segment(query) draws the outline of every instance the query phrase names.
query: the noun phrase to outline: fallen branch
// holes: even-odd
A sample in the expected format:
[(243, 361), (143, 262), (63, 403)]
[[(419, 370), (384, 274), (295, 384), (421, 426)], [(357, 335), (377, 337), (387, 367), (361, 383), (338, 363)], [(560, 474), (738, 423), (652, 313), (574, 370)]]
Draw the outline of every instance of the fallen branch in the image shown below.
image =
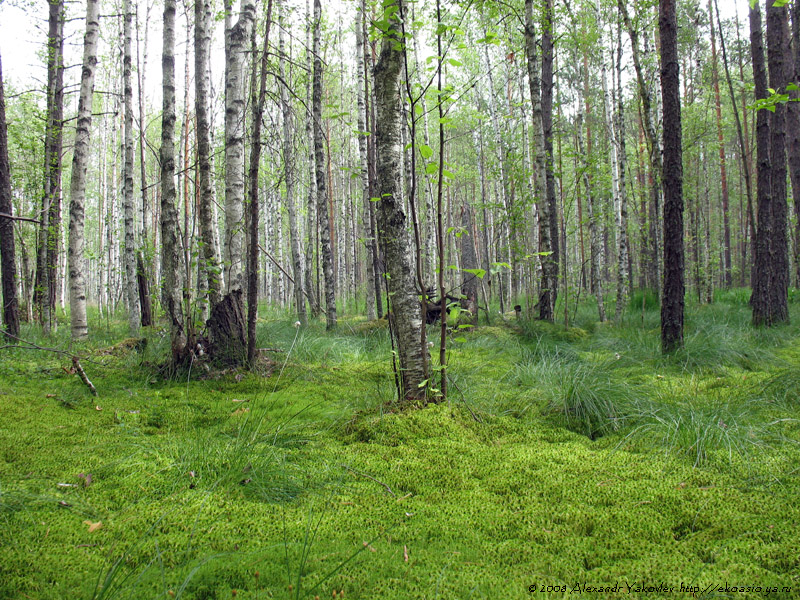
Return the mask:
[(73, 356), (72, 359), (73, 366), (75, 370), (84, 384), (88, 387), (93, 396), (98, 396), (96, 388), (88, 378), (82, 366), (81, 365), (77, 356)]
[(369, 475), (355, 470), (345, 465), (341, 465), (344, 469), (348, 470), (356, 475), (369, 479), (379, 484), (385, 488), (389, 493), (392, 497), (397, 498), (396, 494), (394, 493), (388, 485), (377, 479)]
[[(0, 349), (9, 348), (15, 348), (29, 350), (37, 350), (55, 353), (68, 356), (71, 358), (74, 373), (78, 374), (81, 380), (89, 389), (93, 396), (97, 397), (98, 393), (95, 387), (89, 379), (80, 363), (80, 359), (78, 356), (66, 351), (55, 348), (43, 347), (13, 335), (7, 332), (3, 332), (6, 336), (27, 345), (29, 347), (5, 346), (0, 346)], [(103, 366), (106, 366), (101, 363), (85, 358), (86, 361)]]

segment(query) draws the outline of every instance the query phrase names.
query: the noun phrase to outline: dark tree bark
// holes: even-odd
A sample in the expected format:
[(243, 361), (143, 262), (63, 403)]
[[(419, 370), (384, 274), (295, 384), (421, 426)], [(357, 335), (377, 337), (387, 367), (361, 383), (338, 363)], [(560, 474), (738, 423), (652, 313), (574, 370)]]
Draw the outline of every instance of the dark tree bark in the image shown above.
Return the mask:
[(678, 54), (676, 0), (660, 0), (659, 25), (661, 44), (661, 69), (664, 151), (663, 166), (664, 216), (664, 273), (661, 315), (661, 338), (663, 352), (670, 352), (682, 346), (683, 335), (685, 290), (684, 279), (683, 212), (683, 183), (680, 84)]
[[(788, 262), (786, 184), (786, 106), (778, 102), (773, 113), (763, 110), (757, 111), (757, 146), (758, 158), (757, 179), (758, 201), (758, 226), (756, 236), (752, 302), (753, 324), (771, 326), (788, 320)], [(788, 75), (785, 60), (788, 55), (788, 12), (786, 7), (776, 7), (773, 0), (767, 0), (767, 26), (770, 87), (777, 91), (785, 90)], [(751, 45), (756, 100), (769, 97), (764, 56), (761, 16), (760, 9), (757, 3), (750, 11)]]
[(428, 360), (427, 350), (423, 351), (419, 343), (422, 324), (421, 306), (418, 297), (423, 292), (415, 287), (413, 262), (408, 242), (401, 190), (400, 98), (398, 88), (405, 47), (404, 40), (399, 37), (401, 4), (396, 0), (385, 3), (384, 16), (390, 33), (385, 35), (381, 43), (381, 53), (374, 70), (376, 111), (375, 136), (378, 188), (378, 237), (384, 253), (388, 292), (391, 304), (393, 328), (396, 336), (399, 361), (402, 400), (406, 402), (425, 401), (427, 396)]
[[(548, 206), (548, 219), (550, 246), (551, 255), (545, 258), (543, 265), (546, 275), (549, 294), (549, 303), (550, 321), (553, 320), (558, 289), (558, 274), (560, 258), (559, 242), (558, 212), (556, 199), (553, 145), (553, 99), (554, 77), (553, 71), (554, 51), (554, 34), (555, 12), (553, 0), (546, 0), (544, 7), (544, 19), (542, 35), (542, 62), (541, 95), (542, 119), (546, 168), (545, 174), (546, 180), (546, 202)], [(546, 318), (546, 315), (540, 314), (540, 318)], [(541, 297), (540, 298), (540, 311), (542, 310)]]
[[(774, 112), (770, 113), (770, 159), (771, 163), (770, 188), (772, 207), (772, 216), (773, 238), (771, 245), (772, 278), (770, 284), (769, 300), (771, 315), (770, 324), (789, 322), (788, 301), (789, 269), (787, 223), (788, 219), (787, 194), (787, 158), (786, 145), (787, 137), (786, 118), (787, 108), (785, 104), (778, 103)], [(767, 45), (769, 77), (770, 88), (785, 93), (792, 67), (789, 31), (788, 8), (784, 6), (777, 7), (775, 0), (767, 0)]]
[[(2, 282), (3, 321), (6, 333), (19, 337), (19, 317), (18, 300), (16, 292), (17, 282), (13, 223), (10, 174), (4, 88), (2, 72), (2, 63), (0, 58), (0, 214), (9, 216), (0, 216), (0, 275)], [(12, 343), (16, 340), (11, 338)]]
[(314, 0), (313, 51), (313, 75), (312, 108), (314, 134), (313, 139), (315, 159), (315, 171), (317, 202), (317, 210), (320, 233), (321, 249), (325, 289), (326, 311), (326, 326), (328, 330), (335, 328), (337, 323), (335, 294), (336, 290), (336, 284), (331, 235), (331, 218), (327, 202), (328, 198), (328, 183), (326, 179), (325, 136), (322, 127), (322, 98), (323, 72), (321, 56), (321, 23), (322, 17), (320, 0)]

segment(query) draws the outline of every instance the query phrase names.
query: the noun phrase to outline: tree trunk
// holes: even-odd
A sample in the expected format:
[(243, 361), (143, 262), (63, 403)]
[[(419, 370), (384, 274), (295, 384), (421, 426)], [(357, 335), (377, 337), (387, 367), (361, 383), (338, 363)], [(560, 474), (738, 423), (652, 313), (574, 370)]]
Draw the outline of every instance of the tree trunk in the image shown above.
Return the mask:
[(708, 7), (711, 27), (712, 63), (712, 80), (714, 89), (720, 165), (720, 187), (722, 200), (724, 258), (723, 272), (725, 288), (729, 288), (732, 284), (731, 241), (729, 209), (729, 194), (727, 176), (726, 157), (722, 123), (721, 96), (720, 92), (716, 41), (712, 5), (713, 0), (709, 0)]
[[(800, 286), (800, 91), (794, 90), (790, 92), (790, 97), (793, 101), (787, 104), (787, 145), (789, 160), (790, 179), (792, 186), (792, 195), (794, 200), (795, 228), (796, 241), (794, 258), (798, 284)], [(793, 45), (792, 51), (793, 65), (791, 81), (800, 82), (800, 2), (794, 2), (792, 11)]]
[[(779, 102), (769, 117), (771, 174), (770, 191), (772, 207), (772, 234), (770, 259), (772, 269), (769, 294), (770, 314), (769, 324), (789, 322), (788, 301), (789, 269), (787, 225), (788, 214), (787, 201), (787, 161), (786, 142), (787, 138), (786, 117), (787, 108), (785, 104)], [(788, 19), (788, 8), (784, 6), (777, 7), (777, 0), (767, 0), (767, 33), (769, 82), (770, 88), (785, 94), (792, 67)]]
[(663, 352), (671, 352), (683, 345), (684, 303), (685, 292), (684, 277), (683, 216), (683, 181), (680, 85), (678, 53), (676, 0), (660, 0), (659, 29), (661, 44), (661, 77), (663, 116), (664, 153), (663, 174), (664, 204), (664, 276), (661, 312), (661, 339)]
[(377, 112), (375, 124), (378, 188), (378, 236), (383, 249), (388, 280), (387, 284), (392, 310), (391, 320), (396, 337), (400, 369), (401, 399), (406, 402), (425, 401), (427, 394), (428, 368), (428, 354), (420, 346), (420, 329), (423, 325), (420, 304), (418, 296), (423, 290), (417, 290), (414, 283), (413, 262), (407, 238), (406, 221), (401, 194), (400, 98), (397, 91), (403, 60), (403, 40), (399, 37), (400, 23), (399, 6), (393, 2), (385, 6), (384, 15), (390, 33), (382, 39), (380, 56), (374, 70), (376, 106)]
[(649, 167), (649, 181), (651, 194), (650, 205), (651, 238), (648, 244), (650, 248), (650, 265), (648, 265), (648, 286), (657, 291), (660, 284), (659, 277), (658, 250), (659, 246), (658, 223), (661, 218), (661, 187), (662, 167), (661, 150), (655, 126), (656, 117), (652, 102), (651, 92), (647, 82), (647, 76), (645, 72), (639, 46), (639, 34), (630, 19), (627, 10), (625, 0), (618, 0), (618, 7), (631, 40), (633, 61), (636, 73), (638, 91), (642, 105), (643, 127), (648, 147)]
[[(302, 260), (301, 255), (301, 242), (298, 228), (295, 202), (296, 180), (294, 150), (294, 138), (295, 134), (293, 109), (289, 100), (287, 86), (292, 85), (286, 76), (285, 61), (284, 25), (279, 30), (279, 66), (282, 82), (279, 83), (281, 103), (283, 116), (283, 131), (284, 137), (283, 144), (284, 172), (286, 191), (286, 205), (289, 223), (290, 235), (290, 245), (294, 283), (294, 289), (295, 303), (298, 319), (303, 326), (307, 325), (306, 305), (304, 296)], [(282, 22), (288, 25), (288, 11), (284, 0), (282, 7)]]
[(64, 5), (63, 0), (51, 0), (49, 5), (48, 58), (47, 118), (45, 136), (44, 175), (44, 189), (37, 246), (36, 279), (34, 297), (44, 333), (49, 334), (56, 324), (54, 317), (56, 280), (59, 234), (61, 227), (60, 209), (62, 162), (63, 108), (63, 76), (64, 72), (63, 57), (63, 45)]
[(228, 54), (226, 62), (225, 77), (225, 228), (223, 248), (225, 270), (224, 279), (227, 291), (242, 290), (244, 285), (244, 207), (245, 185), (244, 177), (245, 139), (245, 125), (246, 63), (249, 42), (255, 16), (255, 3), (251, 0), (242, 0), (238, 22), (230, 29)]
[(71, 327), (73, 339), (85, 339), (88, 335), (88, 326), (86, 314), (85, 253), (85, 211), (86, 177), (89, 156), (95, 69), (97, 62), (96, 50), (99, 31), (99, 0), (87, 0), (86, 29), (84, 39), (84, 51), (78, 110), (77, 127), (73, 156), (70, 194), (69, 250), (68, 254), (69, 268)]
[(543, 271), (548, 282), (548, 287), (550, 298), (550, 316), (549, 320), (553, 321), (558, 289), (558, 277), (560, 257), (559, 244), (558, 210), (556, 201), (553, 144), (553, 116), (552, 112), (554, 79), (553, 73), (555, 10), (553, 0), (546, 0), (544, 8), (544, 19), (542, 37), (542, 84), (541, 95), (542, 117), (546, 166), (545, 176), (546, 180), (546, 201), (548, 208), (547, 212), (549, 231), (549, 240), (551, 255), (544, 257)]
[(321, 23), (322, 17), (320, 0), (314, 0), (313, 49), (313, 72), (312, 115), (313, 119), (316, 189), (318, 222), (320, 230), (321, 249), (325, 289), (326, 309), (326, 328), (330, 330), (336, 327), (336, 303), (335, 299), (336, 285), (331, 240), (331, 219), (328, 207), (328, 183), (326, 179), (325, 138), (322, 127), (322, 97), (323, 75), (321, 55)]
[[(773, 127), (785, 128), (785, 107), (779, 102), (771, 118), (766, 110), (758, 110), (756, 128), (758, 161), (757, 176), (758, 220), (753, 271), (753, 292), (750, 300), (753, 311), (753, 324), (770, 326), (788, 319), (785, 293), (781, 299), (775, 285), (782, 277), (781, 254), (786, 254), (785, 239), (785, 147), (783, 143), (786, 131), (772, 132)], [(782, 20), (786, 13), (785, 9), (775, 8), (772, 0), (768, 0), (768, 26), (771, 85), (779, 92), (785, 84), (783, 58), (781, 54), (785, 43)], [(755, 95), (757, 100), (768, 98), (767, 75), (764, 55), (762, 22), (760, 9), (757, 3), (750, 11), (751, 49), (754, 75)], [(783, 229), (783, 248), (778, 244), (780, 227)], [(781, 197), (781, 187), (783, 191), (783, 205), (776, 210), (775, 206)], [(783, 225), (776, 220), (776, 214), (783, 214)], [(777, 181), (777, 175), (783, 171), (783, 181)]]
[[(6, 333), (16, 337), (19, 337), (19, 313), (17, 293), (17, 280), (13, 221), (11, 217), (13, 212), (8, 149), (8, 140), (5, 107), (5, 99), (1, 59), (0, 62), (0, 213), (8, 216), (0, 216), (0, 275), (2, 282), (3, 321)], [(15, 343), (15, 339), (11, 338), (11, 343)]]
[(211, 169), (210, 161), (211, 149), (211, 138), (209, 114), (209, 88), (208, 67), (211, 37), (210, 29), (211, 7), (208, 0), (195, 0), (194, 7), (195, 18), (194, 37), (195, 59), (195, 107), (198, 169), (199, 173), (197, 187), (198, 205), (197, 209), (202, 243), (202, 255), (199, 260), (204, 261), (203, 270), (207, 278), (208, 301), (212, 308), (220, 301), (222, 290), (219, 276), (221, 269), (216, 260), (214, 229), (216, 225), (213, 221)]
[(131, 336), (137, 336), (140, 326), (140, 307), (138, 287), (134, 215), (133, 180), (134, 159), (133, 148), (133, 102), (132, 79), (132, 11), (129, 0), (123, 0), (124, 44), (123, 73), (124, 131), (123, 190), (124, 234), (124, 282), (128, 308), (128, 322)]
[(627, 202), (626, 178), (627, 158), (623, 91), (622, 70), (623, 53), (621, 25), (619, 23), (616, 56), (616, 85), (617, 103), (614, 117), (615, 125), (614, 137), (616, 154), (617, 158), (615, 167), (618, 181), (615, 217), (616, 221), (618, 254), (617, 292), (615, 314), (615, 322), (620, 323), (629, 292), (628, 281), (630, 274), (628, 269), (629, 253)]
[(533, 109), (532, 116), (533, 122), (532, 126), (535, 150), (534, 165), (535, 196), (539, 215), (538, 221), (539, 249), (542, 267), (542, 278), (540, 295), (538, 300), (539, 318), (552, 322), (554, 318), (554, 301), (557, 283), (557, 263), (553, 262), (550, 217), (550, 205), (547, 194), (547, 156), (543, 109), (542, 81), (537, 70), (535, 28), (533, 18), (533, 0), (525, 0), (525, 45), (530, 92)]
[(360, 175), (362, 190), (362, 234), (364, 238), (366, 255), (365, 259), (366, 265), (366, 306), (367, 320), (371, 321), (376, 318), (375, 291), (374, 282), (375, 278), (374, 265), (372, 258), (375, 240), (370, 218), (371, 203), (370, 199), (369, 184), (368, 145), (367, 119), (365, 97), (367, 92), (365, 85), (366, 79), (365, 75), (366, 67), (364, 45), (365, 1), (361, 0), (357, 11), (356, 34), (356, 67), (357, 79), (358, 135), (360, 166)]
[[(474, 271), (479, 268), (476, 247), (474, 220), (474, 212), (472, 206), (466, 201), (461, 210), (461, 234), (459, 239), (461, 248), (461, 266), (462, 278), (461, 282), (462, 306), (471, 314), (473, 324), (477, 325), (478, 317), (478, 289), (480, 279)], [(484, 276), (489, 275), (485, 272)]]
[(600, 261), (601, 257), (600, 242), (600, 236), (598, 224), (599, 217), (596, 205), (596, 198), (592, 186), (591, 179), (588, 172), (589, 168), (588, 159), (589, 154), (585, 153), (583, 137), (583, 115), (579, 112), (576, 125), (579, 152), (581, 156), (587, 157), (582, 170), (582, 178), (586, 191), (588, 210), (588, 223), (590, 243), (590, 289), (594, 291), (598, 306), (598, 315), (601, 322), (606, 320), (602, 282), (600, 278)]
[[(143, 253), (147, 251), (149, 234), (147, 229), (151, 211), (148, 195), (145, 149), (146, 126), (145, 103), (145, 72), (147, 68), (148, 50), (148, 29), (152, 4), (147, 4), (144, 29), (144, 53), (143, 62), (140, 62), (139, 47), (139, 36), (138, 5), (137, 9), (137, 59), (139, 122), (140, 187), (142, 206), (142, 220), (141, 237), (137, 254), (137, 275), (139, 295), (139, 300), (141, 308), (141, 326), (145, 327), (153, 325), (150, 293), (150, 279), (152, 272), (149, 266), (150, 260), (145, 261)], [(154, 246), (156, 241), (154, 236)]]
[(162, 82), (163, 93), (160, 160), (161, 197), (160, 201), (161, 253), (162, 275), (162, 302), (170, 327), (172, 363), (173, 369), (181, 365), (187, 358), (187, 340), (182, 300), (184, 271), (180, 251), (178, 213), (176, 203), (174, 142), (176, 112), (175, 93), (175, 61), (174, 56), (176, 0), (165, 0), (163, 22)]
[[(249, 238), (247, 262), (247, 299), (248, 303), (247, 322), (247, 361), (251, 368), (255, 365), (256, 355), (256, 333), (258, 298), (259, 217), (259, 188), (258, 184), (261, 155), (261, 131), (266, 92), (269, 38), (272, 16), (272, 0), (269, 0), (267, 7), (264, 42), (260, 56), (257, 54), (255, 28), (252, 35), (253, 76), (251, 83), (252, 131), (249, 171)], [(258, 81), (258, 95), (255, 94)]]

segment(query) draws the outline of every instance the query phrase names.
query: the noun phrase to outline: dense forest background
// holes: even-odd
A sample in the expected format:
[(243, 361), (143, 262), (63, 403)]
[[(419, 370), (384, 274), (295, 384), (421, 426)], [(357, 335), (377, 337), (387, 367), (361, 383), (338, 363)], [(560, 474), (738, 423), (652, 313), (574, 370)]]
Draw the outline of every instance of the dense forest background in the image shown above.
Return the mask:
[[(800, 186), (796, 69), (800, 69), (797, 2), (751, 3), (747, 18), (726, 2), (724, 19), (716, 2), (493, 2), (305, 5), (274, 0), (262, 4), (174, 4), (134, 3), (72, 5), (51, 1), (40, 53), (48, 78), (32, 89), (12, 77), (5, 85), (9, 187), (3, 221), (10, 283), (22, 319), (51, 331), (69, 306), (73, 338), (80, 339), (124, 305), (133, 336), (163, 308), (171, 324), (174, 363), (180, 363), (218, 305), (221, 312), (208, 322), (208, 337), (227, 353), (254, 354), (256, 299), (294, 311), (301, 322), (324, 313), (331, 329), (339, 314), (362, 313), (372, 320), (392, 311), (402, 372), (421, 364), (420, 382), (429, 376), (424, 332), (418, 350), (407, 356), (422, 322), (456, 309), (490, 321), (495, 310), (568, 323), (581, 298), (595, 297), (599, 321), (620, 321), (633, 291), (663, 304), (662, 335), (665, 350), (681, 345), (684, 291), (702, 303), (712, 301), (715, 289), (752, 285), (755, 324), (786, 321), (788, 289), (800, 272), (796, 205), (787, 194), (787, 181)], [(44, 30), (44, 5), (21, 9)], [(98, 307), (93, 325), (86, 318), (86, 304)], [(443, 325), (440, 363), (445, 362)]]

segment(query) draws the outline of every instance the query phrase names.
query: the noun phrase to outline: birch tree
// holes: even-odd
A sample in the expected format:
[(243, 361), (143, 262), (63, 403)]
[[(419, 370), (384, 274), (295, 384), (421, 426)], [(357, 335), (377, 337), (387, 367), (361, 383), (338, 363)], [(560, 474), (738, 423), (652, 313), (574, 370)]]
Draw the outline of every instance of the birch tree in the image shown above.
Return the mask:
[(392, 311), (391, 320), (397, 343), (401, 399), (406, 402), (426, 401), (429, 363), (427, 348), (422, 348), (420, 342), (420, 330), (423, 325), (419, 296), (422, 291), (415, 289), (413, 260), (407, 237), (406, 220), (401, 193), (401, 108), (398, 87), (403, 64), (404, 40), (399, 34), (401, 13), (399, 0), (391, 0), (384, 5), (383, 21), (387, 24), (381, 42), (381, 52), (374, 71), (376, 111), (375, 129), (378, 189), (378, 237), (384, 253), (388, 292)]
[(12, 211), (12, 196), (8, 150), (8, 141), (2, 63), (0, 58), (0, 277), (2, 281), (2, 288), (3, 322), (7, 335), (18, 337), (20, 332), (19, 314), (17, 292), (17, 280), (15, 250)]
[(86, 177), (90, 148), (90, 139), (92, 116), (92, 101), (97, 60), (96, 52), (99, 29), (99, 0), (87, 0), (86, 24), (76, 133), (71, 175), (68, 264), (69, 274), (71, 330), (73, 339), (85, 339), (88, 335), (88, 325), (86, 313), (85, 252), (85, 205)]
[(134, 159), (133, 148), (133, 103), (132, 80), (132, 11), (129, 0), (124, 0), (123, 4), (124, 42), (123, 75), (124, 126), (123, 193), (124, 231), (124, 267), (125, 273), (124, 282), (127, 301), (129, 330), (132, 336), (137, 335), (140, 325), (140, 306), (137, 281), (137, 270), (134, 213), (133, 180)]
[(173, 367), (179, 366), (185, 359), (187, 352), (187, 340), (182, 300), (183, 294), (183, 270), (179, 238), (180, 234), (176, 198), (175, 173), (175, 151), (174, 144), (176, 113), (175, 84), (175, 59), (174, 54), (175, 34), (176, 0), (164, 0), (163, 28), (162, 75), (162, 110), (160, 159), (161, 193), (160, 208), (162, 282), (161, 294), (163, 306), (170, 326), (171, 348)]
[(323, 75), (321, 52), (321, 28), (322, 14), (320, 0), (314, 0), (313, 45), (313, 69), (312, 100), (313, 140), (315, 161), (316, 203), (320, 234), (320, 249), (322, 261), (325, 289), (326, 311), (326, 328), (330, 330), (336, 327), (336, 283), (331, 242), (331, 218), (327, 203), (328, 199), (328, 183), (326, 179), (325, 138), (322, 127), (322, 97)]
[[(255, 3), (251, 0), (241, 0), (239, 18), (227, 33), (225, 80), (225, 227), (223, 249), (223, 257), (225, 266), (224, 279), (227, 291), (242, 290), (244, 285), (244, 232), (243, 227), (245, 183), (244, 179), (245, 131), (246, 58), (255, 16)], [(226, 0), (226, 14), (232, 10), (232, 2)]]
[(281, 3), (282, 21), (279, 31), (279, 69), (281, 80), (279, 84), (282, 114), (284, 173), (286, 196), (285, 204), (287, 210), (290, 233), (290, 248), (294, 281), (294, 287), (295, 305), (298, 319), (302, 325), (306, 325), (307, 320), (303, 281), (303, 271), (300, 247), (301, 240), (298, 228), (295, 196), (296, 188), (296, 171), (294, 150), (295, 136), (295, 124), (292, 106), (289, 100), (287, 87), (291, 84), (286, 74), (285, 29), (288, 25), (288, 10), (286, 0)]

